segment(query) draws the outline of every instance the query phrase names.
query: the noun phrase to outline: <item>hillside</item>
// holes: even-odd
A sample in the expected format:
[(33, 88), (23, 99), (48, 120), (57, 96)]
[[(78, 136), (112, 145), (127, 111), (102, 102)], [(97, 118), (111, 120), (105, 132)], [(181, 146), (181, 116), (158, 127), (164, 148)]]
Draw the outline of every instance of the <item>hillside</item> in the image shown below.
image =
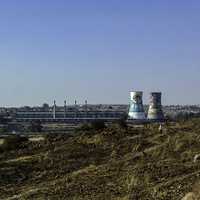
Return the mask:
[(44, 141), (23, 142), (17, 149), (1, 152), (0, 157), (0, 199), (3, 200), (29, 199), (40, 200), (46, 199), (51, 200), (59, 199), (74, 200), (107, 200), (111, 199), (116, 200), (144, 200), (151, 199), (159, 200), (163, 199), (168, 200), (180, 200), (186, 193), (191, 191), (193, 186), (196, 181), (200, 180), (200, 162), (194, 163), (193, 160), (195, 155), (200, 153), (200, 119), (193, 119), (188, 121), (169, 125), (165, 125), (162, 134), (158, 130), (158, 125), (149, 125), (145, 127), (131, 128), (125, 129), (113, 126), (100, 131), (80, 131), (75, 136), (61, 135), (46, 136)]

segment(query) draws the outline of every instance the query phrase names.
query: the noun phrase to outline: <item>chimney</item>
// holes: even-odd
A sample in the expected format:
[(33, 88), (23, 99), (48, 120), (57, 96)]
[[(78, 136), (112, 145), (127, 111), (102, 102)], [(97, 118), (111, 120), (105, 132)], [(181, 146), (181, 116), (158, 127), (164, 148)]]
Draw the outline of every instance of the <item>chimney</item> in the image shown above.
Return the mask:
[(53, 112), (53, 119), (56, 119), (56, 101), (54, 99)]
[(67, 101), (65, 99), (64, 104), (64, 118), (66, 118), (67, 108)]
[(86, 119), (88, 115), (88, 103), (86, 99), (85, 102), (85, 107)]
[(75, 118), (77, 118), (78, 114), (78, 113), (77, 100), (75, 100)]

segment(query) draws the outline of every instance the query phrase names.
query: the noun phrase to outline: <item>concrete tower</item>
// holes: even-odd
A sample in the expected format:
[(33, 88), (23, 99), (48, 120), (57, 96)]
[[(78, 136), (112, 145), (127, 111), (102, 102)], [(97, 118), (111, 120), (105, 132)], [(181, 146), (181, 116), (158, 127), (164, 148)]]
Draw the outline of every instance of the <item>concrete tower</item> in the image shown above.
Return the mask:
[(56, 101), (54, 99), (53, 112), (53, 119), (56, 119)]
[(134, 91), (136, 92), (131, 92), (130, 94), (131, 98), (129, 112), (129, 119), (143, 120), (146, 119), (145, 113), (144, 110), (142, 96), (143, 96), (143, 92), (139, 91)]
[(163, 120), (164, 118), (163, 112), (162, 109), (161, 99), (162, 93), (160, 92), (153, 92), (151, 93), (150, 94), (150, 103), (148, 113), (148, 119), (153, 120)]
[(78, 111), (77, 100), (75, 100), (74, 107), (75, 105), (75, 110), (74, 115), (75, 113), (75, 118), (79, 117), (78, 116)]
[(85, 101), (85, 115), (86, 119), (88, 115), (88, 103), (86, 99)]
[(66, 118), (67, 108), (67, 101), (65, 99), (64, 104), (64, 118)]

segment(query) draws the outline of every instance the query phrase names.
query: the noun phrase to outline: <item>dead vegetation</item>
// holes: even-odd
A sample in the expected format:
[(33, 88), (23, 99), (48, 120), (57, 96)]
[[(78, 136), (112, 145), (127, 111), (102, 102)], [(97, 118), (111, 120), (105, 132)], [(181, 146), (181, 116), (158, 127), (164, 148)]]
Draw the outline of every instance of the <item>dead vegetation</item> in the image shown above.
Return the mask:
[(193, 162), (195, 155), (200, 154), (200, 119), (191, 119), (191, 120), (173, 125), (168, 125), (164, 126), (164, 130), (161, 134), (158, 129), (159, 125), (150, 125), (143, 127), (136, 128), (113, 126), (99, 130), (89, 129), (79, 130), (79, 133), (72, 137), (66, 134), (49, 135), (45, 137), (45, 140), (34, 141), (25, 141), (20, 145), (0, 153), (0, 196), (2, 200), (7, 199), (39, 199), (96, 200), (110, 199), (117, 200), (145, 200), (149, 199), (162, 200), (181, 200), (187, 192), (194, 191), (193, 186), (200, 178), (200, 162)]

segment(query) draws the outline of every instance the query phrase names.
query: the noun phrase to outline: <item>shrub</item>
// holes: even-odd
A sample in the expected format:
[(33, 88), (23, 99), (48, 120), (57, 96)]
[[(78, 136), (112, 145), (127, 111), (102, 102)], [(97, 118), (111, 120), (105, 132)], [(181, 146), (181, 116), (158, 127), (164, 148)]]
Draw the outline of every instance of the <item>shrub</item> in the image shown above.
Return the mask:
[(0, 130), (0, 134), (3, 134), (8, 132), (8, 126), (5, 126), (5, 125), (1, 127)]
[(48, 133), (50, 134), (46, 134), (44, 135), (44, 139), (46, 142), (50, 142), (50, 143), (58, 141), (64, 141), (68, 139), (68, 138), (72, 136), (70, 134), (60, 133)]
[(91, 124), (88, 123), (84, 123), (82, 124), (76, 128), (76, 131), (88, 131), (92, 129)]
[(125, 130), (128, 126), (126, 120), (127, 119), (122, 118), (117, 121), (117, 125), (121, 128), (125, 128)]
[(106, 128), (105, 123), (104, 121), (100, 120), (96, 120), (92, 122), (91, 125), (92, 129), (97, 130), (101, 130), (105, 128)]
[(17, 148), (24, 142), (28, 141), (28, 138), (27, 137), (23, 137), (19, 135), (11, 135), (13, 136), (9, 136), (5, 138), (3, 143), (0, 147), (1, 152), (2, 151), (13, 150)]

